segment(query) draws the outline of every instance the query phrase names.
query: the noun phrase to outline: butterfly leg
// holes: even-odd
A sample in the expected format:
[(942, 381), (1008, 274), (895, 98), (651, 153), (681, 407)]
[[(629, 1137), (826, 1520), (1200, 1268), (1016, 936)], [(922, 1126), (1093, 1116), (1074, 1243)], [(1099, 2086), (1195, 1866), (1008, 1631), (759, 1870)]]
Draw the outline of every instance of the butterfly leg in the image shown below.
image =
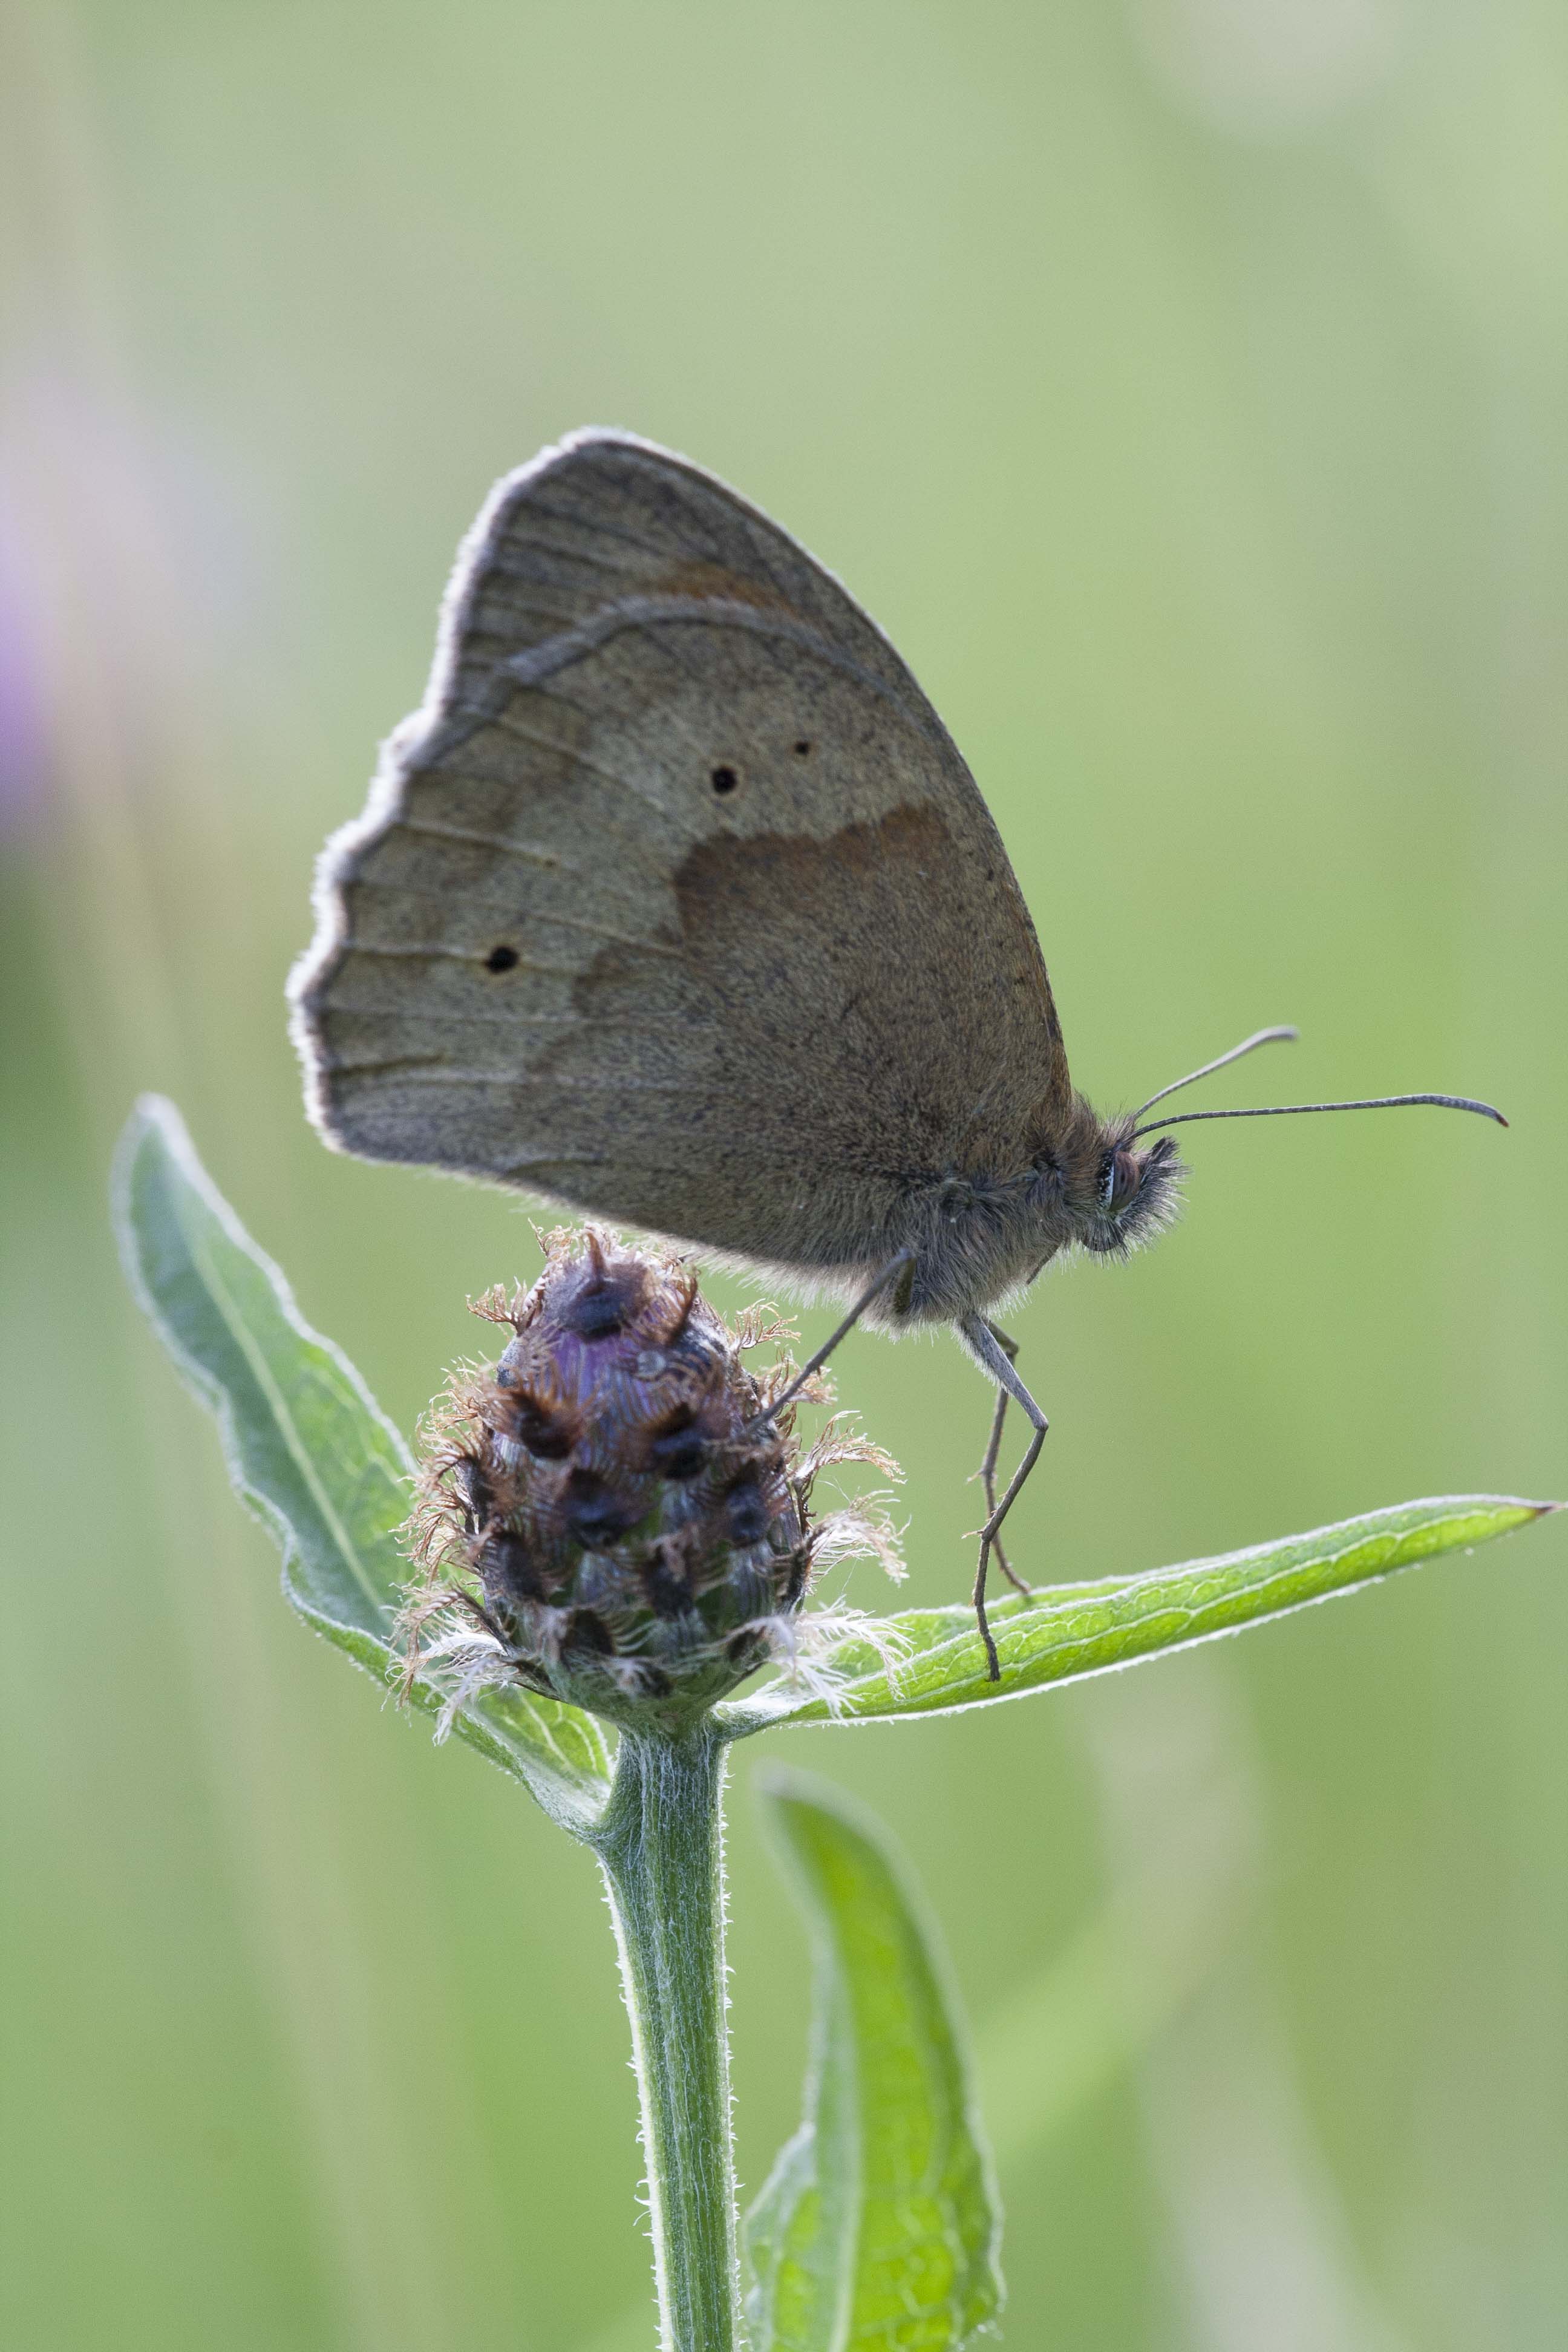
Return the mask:
[[(1010, 1356), (986, 1319), (975, 1313), (962, 1317), (958, 1327), (968, 1346), (1005, 1392), (1018, 1402), (1031, 1424), (1031, 1440), (999, 1504), (991, 1509), (980, 1536), (980, 1551), (973, 1591), (973, 1604), (987, 1658), (990, 1680), (1000, 1681), (1000, 1664), (985, 1611), (985, 1589), (990, 1558), (999, 1528), (1036, 1465), (1048, 1425), (1047, 1418), (1015, 1370)], [(999, 1443), (1001, 1414), (994, 1427)]]
[(746, 1426), (748, 1435), (769, 1422), (798, 1395), (884, 1289), (897, 1281), (899, 1287), (898, 1305), (906, 1306), (917, 1259), (911, 1248), (900, 1251), (883, 1266), (824, 1345), (817, 1349), (777, 1399)]
[[(999, 1386), (988, 1442), (979, 1473), (988, 1517), (996, 1512), (996, 1470), (1008, 1399), (1008, 1390)], [(992, 1557), (1016, 1591), (1027, 1597), (1034, 1590), (1013, 1570), (998, 1533), (992, 1539)], [(1005, 1353), (1010, 1363), (1016, 1365), (1018, 1343), (986, 1318), (991, 1334)]]

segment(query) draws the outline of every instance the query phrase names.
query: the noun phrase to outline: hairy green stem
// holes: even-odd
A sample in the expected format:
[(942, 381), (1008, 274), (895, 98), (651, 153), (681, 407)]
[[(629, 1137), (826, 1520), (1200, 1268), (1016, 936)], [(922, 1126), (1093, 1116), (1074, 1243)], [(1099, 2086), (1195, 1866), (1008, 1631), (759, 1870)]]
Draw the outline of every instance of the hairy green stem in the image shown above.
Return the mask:
[(742, 2340), (724, 1985), (722, 1860), (720, 1798), (724, 1769), (724, 1741), (705, 1720), (682, 1738), (623, 1730), (610, 1805), (591, 1841), (605, 1871), (616, 1927), (638, 2085), (663, 2352), (735, 2352)]

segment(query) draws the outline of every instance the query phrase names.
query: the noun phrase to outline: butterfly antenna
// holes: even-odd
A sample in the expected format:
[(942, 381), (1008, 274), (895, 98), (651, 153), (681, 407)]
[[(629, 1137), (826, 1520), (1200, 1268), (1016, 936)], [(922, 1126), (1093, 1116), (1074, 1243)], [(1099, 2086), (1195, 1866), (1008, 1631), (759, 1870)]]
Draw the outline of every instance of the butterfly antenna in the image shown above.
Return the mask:
[(1510, 1123), (1500, 1110), (1483, 1101), (1438, 1094), (1414, 1094), (1393, 1097), (1334, 1102), (1204, 1111), (1176, 1115), (1135, 1129), (1128, 1142), (1136, 1140), (1138, 1137), (1179, 1124), (1215, 1119), (1304, 1114), (1321, 1112), (1427, 1105), (1448, 1108), (1482, 1116), (1506, 1128)]
[(1243, 1057), (1260, 1046), (1273, 1042), (1296, 1041), (1300, 1032), (1294, 1025), (1275, 1025), (1257, 1032), (1226, 1053), (1163, 1088), (1137, 1108), (1132, 1115), (1136, 1120), (1159, 1101)]

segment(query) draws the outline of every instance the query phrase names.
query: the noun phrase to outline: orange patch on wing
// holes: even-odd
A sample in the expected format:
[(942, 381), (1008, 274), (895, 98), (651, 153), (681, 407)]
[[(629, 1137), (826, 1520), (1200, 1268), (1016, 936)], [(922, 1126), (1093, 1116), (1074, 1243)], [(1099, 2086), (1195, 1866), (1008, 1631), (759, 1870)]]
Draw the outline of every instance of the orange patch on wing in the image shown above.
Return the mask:
[(695, 558), (668, 568), (649, 583), (646, 593), (706, 601), (721, 601), (743, 604), (758, 609), (789, 612), (795, 609), (770, 586), (731, 572), (721, 565)]

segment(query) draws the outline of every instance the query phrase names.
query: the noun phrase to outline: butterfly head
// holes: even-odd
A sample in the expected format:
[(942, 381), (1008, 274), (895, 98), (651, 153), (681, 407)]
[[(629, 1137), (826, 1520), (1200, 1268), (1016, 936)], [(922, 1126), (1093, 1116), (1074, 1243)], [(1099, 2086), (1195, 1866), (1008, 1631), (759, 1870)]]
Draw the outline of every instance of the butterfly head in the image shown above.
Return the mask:
[(1131, 1141), (1132, 1120), (1128, 1118), (1101, 1129), (1092, 1171), (1092, 1198), (1077, 1201), (1079, 1236), (1086, 1249), (1099, 1255), (1124, 1256), (1171, 1223), (1178, 1209), (1181, 1166), (1173, 1139), (1162, 1135), (1145, 1150)]

